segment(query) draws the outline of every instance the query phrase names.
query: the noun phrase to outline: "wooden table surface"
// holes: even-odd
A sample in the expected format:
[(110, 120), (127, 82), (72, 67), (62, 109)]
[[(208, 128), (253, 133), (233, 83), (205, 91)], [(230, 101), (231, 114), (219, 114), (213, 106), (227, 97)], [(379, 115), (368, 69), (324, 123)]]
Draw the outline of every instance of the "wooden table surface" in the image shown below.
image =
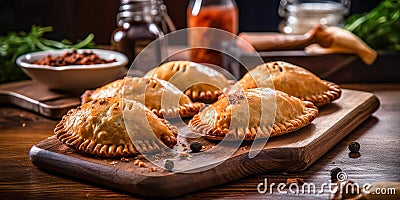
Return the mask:
[[(400, 84), (376, 84), (372, 85), (362, 84), (352, 84), (342, 86), (346, 88), (370, 91), (376, 94), (381, 101), (381, 105), (377, 112), (375, 113), (310, 167), (302, 172), (294, 173), (263, 173), (222, 185), (186, 195), (178, 198), (232, 198), (241, 199), (246, 198), (253, 199), (258, 198), (285, 199), (289, 198), (297, 199), (306, 197), (327, 199), (329, 195), (325, 193), (316, 195), (308, 194), (278, 194), (276, 187), (271, 195), (270, 191), (264, 194), (257, 193), (257, 185), (267, 179), (269, 184), (286, 183), (287, 178), (302, 178), (306, 182), (315, 184), (318, 188), (321, 184), (330, 182), (330, 170), (338, 166), (347, 173), (348, 178), (360, 184), (378, 182), (400, 182), (400, 152)], [(138, 198), (138, 196), (132, 195), (73, 179), (60, 174), (51, 173), (40, 170), (30, 162), (28, 154), (31, 147), (38, 142), (52, 135), (52, 131), (58, 121), (45, 118), (24, 110), (8, 105), (0, 105), (0, 197), (21, 198), (81, 199), (86, 198)], [(360, 157), (352, 159), (349, 155), (348, 144), (353, 141), (357, 141), (361, 144)]]

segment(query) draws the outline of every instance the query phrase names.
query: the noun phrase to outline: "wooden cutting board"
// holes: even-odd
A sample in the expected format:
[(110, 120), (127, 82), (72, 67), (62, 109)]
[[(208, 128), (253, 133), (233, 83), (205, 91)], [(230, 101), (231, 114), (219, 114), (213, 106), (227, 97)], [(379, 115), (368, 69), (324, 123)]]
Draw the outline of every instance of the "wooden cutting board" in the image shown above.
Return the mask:
[(46, 117), (55, 118), (61, 118), (70, 109), (76, 107), (80, 104), (80, 94), (69, 94), (64, 92), (60, 92), (48, 89), (46, 86), (38, 82), (33, 81), (25, 81), (9, 83), (0, 85), (0, 103), (5, 103), (12, 104), (19, 107), (35, 112), (42, 115)]
[[(154, 172), (150, 172), (151, 163), (145, 162), (147, 167), (142, 168), (133, 164), (134, 158), (129, 158), (128, 160), (96, 158), (83, 155), (60, 143), (54, 136), (40, 142), (30, 149), (30, 159), (39, 168), (56, 172), (127, 192), (149, 197), (172, 197), (224, 183), (257, 173), (264, 172), (278, 171), (295, 172), (307, 168), (372, 114), (379, 106), (379, 100), (371, 93), (344, 89), (341, 98), (334, 103), (327, 105), (320, 109), (319, 116), (308, 126), (293, 133), (269, 139), (266, 145), (257, 156), (252, 159), (248, 158), (249, 144), (244, 144), (226, 161), (208, 170), (194, 173), (173, 173), (159, 168)], [(198, 138), (207, 149), (216, 144)], [(178, 142), (188, 144), (190, 140), (180, 137)], [(202, 153), (188, 153), (192, 156), (202, 156)], [(180, 134), (185, 130), (180, 129)]]

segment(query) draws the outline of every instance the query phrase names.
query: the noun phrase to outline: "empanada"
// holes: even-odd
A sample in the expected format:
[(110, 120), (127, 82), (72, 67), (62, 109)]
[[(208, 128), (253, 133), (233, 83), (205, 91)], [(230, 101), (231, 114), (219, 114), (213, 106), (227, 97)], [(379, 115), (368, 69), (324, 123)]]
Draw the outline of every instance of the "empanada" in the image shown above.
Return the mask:
[(235, 86), (239, 86), (244, 89), (262, 87), (271, 87), (271, 81), (273, 84), (275, 89), (279, 90), (303, 100), (310, 101), (317, 106), (321, 106), (329, 103), (337, 99), (341, 96), (341, 90), (339, 86), (330, 82), (322, 80), (314, 74), (303, 68), (286, 62), (277, 61), (275, 62), (269, 62), (256, 67), (243, 76), (243, 78), (236, 83)]
[[(82, 153), (104, 157), (112, 157), (133, 156), (139, 154), (138, 150), (150, 153), (162, 150), (162, 143), (169, 147), (173, 147), (177, 142), (176, 136), (177, 134), (177, 128), (165, 120), (158, 117), (142, 104), (133, 100), (117, 98), (102, 98), (88, 102), (75, 109), (71, 109), (62, 119), (55, 128), (54, 132), (58, 139), (68, 146)], [(135, 147), (131, 141), (131, 139), (135, 139)], [(132, 138), (130, 136), (136, 136)]]
[(182, 91), (177, 88), (172, 84), (166, 81), (156, 78), (149, 78), (127, 77), (126, 78), (115, 81), (93, 91), (86, 91), (82, 97), (82, 101), (85, 102), (95, 99), (109, 97), (115, 97), (131, 99), (142, 103), (153, 112), (160, 117), (190, 117), (196, 114), (205, 104), (198, 102), (192, 102), (188, 96), (182, 93)]
[(254, 140), (256, 136), (261, 137), (270, 137), (285, 134), (294, 131), (307, 125), (318, 115), (318, 109), (310, 102), (301, 100), (282, 92), (268, 88), (255, 88), (242, 92), (226, 95), (213, 104), (209, 106), (193, 117), (189, 124), (193, 131), (199, 133), (206, 138), (214, 140), (221, 140), (225, 138), (228, 140)]
[(194, 101), (197, 102), (198, 101), (206, 103), (211, 103), (216, 101), (219, 95), (223, 94), (222, 90), (230, 84), (229, 80), (221, 73), (216, 70), (204, 65), (188, 61), (171, 61), (149, 71), (144, 77), (154, 77), (169, 81), (181, 90), (187, 95)]

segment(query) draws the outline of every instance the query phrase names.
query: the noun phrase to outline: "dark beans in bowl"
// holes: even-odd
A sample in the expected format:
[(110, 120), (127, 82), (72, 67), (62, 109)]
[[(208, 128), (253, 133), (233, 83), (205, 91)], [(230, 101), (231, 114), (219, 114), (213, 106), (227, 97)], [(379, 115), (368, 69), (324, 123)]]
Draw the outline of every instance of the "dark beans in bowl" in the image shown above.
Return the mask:
[(41, 59), (39, 60), (34, 61), (33, 64), (41, 65), (56, 66), (81, 65), (85, 65), (102, 64), (116, 62), (116, 60), (115, 59), (107, 60), (101, 58), (96, 54), (90, 51), (86, 52), (79, 53), (75, 50), (74, 50), (67, 52), (60, 56), (55, 56), (47, 55)]

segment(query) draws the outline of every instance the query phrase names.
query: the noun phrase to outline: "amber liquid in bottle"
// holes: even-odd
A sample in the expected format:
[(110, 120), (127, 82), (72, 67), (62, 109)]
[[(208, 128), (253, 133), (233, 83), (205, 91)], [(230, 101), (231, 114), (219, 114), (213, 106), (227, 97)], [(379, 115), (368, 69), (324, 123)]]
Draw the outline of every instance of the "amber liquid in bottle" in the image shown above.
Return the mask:
[[(228, 7), (221, 5), (211, 5), (207, 6), (201, 7), (197, 14), (192, 13), (192, 9), (188, 9), (187, 13), (188, 25), (189, 28), (196, 27), (208, 27), (221, 29), (232, 33), (236, 34), (238, 30), (238, 11), (236, 7)], [(222, 66), (222, 53), (218, 51), (210, 49), (202, 48), (194, 48), (190, 50), (191, 59), (192, 61), (202, 63), (208, 63), (220, 66)], [(202, 46), (206, 45), (210, 47), (214, 45), (213, 44), (222, 42), (220, 41), (214, 41), (212, 37), (208, 35), (207, 31), (203, 32), (199, 31), (194, 31), (189, 37), (189, 44), (191, 47)]]

